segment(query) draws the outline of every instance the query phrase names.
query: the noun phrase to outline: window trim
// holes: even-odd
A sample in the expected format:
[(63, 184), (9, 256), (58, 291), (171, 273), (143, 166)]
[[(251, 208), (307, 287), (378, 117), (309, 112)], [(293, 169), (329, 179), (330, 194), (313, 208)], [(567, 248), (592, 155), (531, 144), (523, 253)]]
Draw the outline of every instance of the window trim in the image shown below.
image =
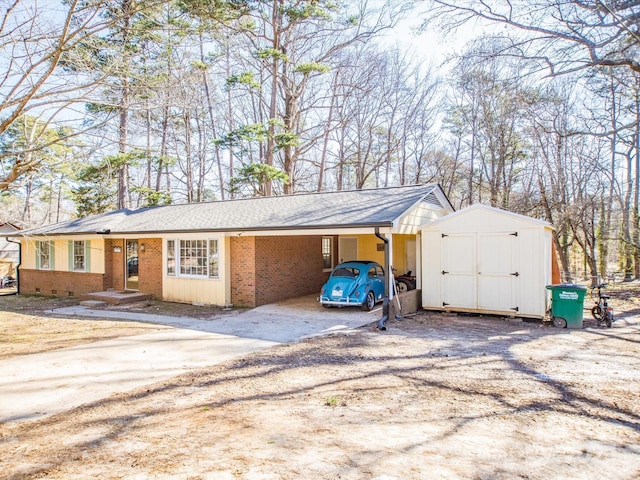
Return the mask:
[[(182, 279), (213, 280), (218, 281), (221, 279), (220, 268), (220, 237), (174, 237), (165, 239), (165, 243), (164, 276), (171, 278)], [(205, 257), (192, 257), (195, 258), (203, 258), (205, 262), (206, 273), (202, 275), (190, 273), (182, 273), (182, 268), (181, 263), (182, 259), (181, 255), (183, 247), (182, 242), (193, 242), (195, 241), (204, 242), (205, 246)], [(212, 259), (217, 259), (217, 274), (212, 276), (211, 271)], [(212, 258), (211, 247), (214, 241), (217, 246), (217, 251)], [(169, 263), (172, 259), (174, 263), (173, 272), (169, 271)], [(172, 244), (173, 255), (170, 255), (170, 245)]]
[[(36, 269), (39, 270), (51, 271), (55, 269), (55, 261), (54, 254), (55, 250), (54, 245), (54, 241), (50, 240), (39, 240), (36, 244)], [(47, 245), (48, 253), (49, 267), (42, 267), (42, 258), (43, 246)]]
[[(69, 260), (68, 260), (70, 272), (90, 272), (90, 240), (70, 240), (69, 243)], [(81, 248), (83, 261), (83, 268), (76, 268), (76, 246)]]
[[(334, 260), (334, 237), (330, 236), (323, 236), (321, 242), (321, 252), (323, 267), (323, 272), (328, 272), (332, 271), (335, 265)], [(328, 253), (325, 252), (325, 241), (328, 241)], [(329, 267), (325, 267), (326, 261), (325, 263), (325, 258), (329, 258)]]
[[(165, 275), (169, 277), (177, 277), (177, 262), (176, 245), (177, 239), (166, 239), (166, 250), (165, 271)], [(173, 259), (173, 269), (174, 270), (170, 271), (169, 266), (169, 261)], [(170, 250), (169, 243), (172, 243), (172, 253), (170, 256)]]

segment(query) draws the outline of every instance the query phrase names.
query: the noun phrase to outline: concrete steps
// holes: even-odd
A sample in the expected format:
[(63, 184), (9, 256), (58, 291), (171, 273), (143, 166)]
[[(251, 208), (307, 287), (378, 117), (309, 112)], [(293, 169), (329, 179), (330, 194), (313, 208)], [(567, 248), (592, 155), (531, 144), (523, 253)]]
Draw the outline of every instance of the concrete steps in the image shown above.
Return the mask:
[[(152, 295), (141, 292), (135, 291), (105, 291), (101, 292), (96, 292), (90, 293), (80, 296), (80, 305), (91, 306), (118, 305), (146, 301), (150, 299)], [(95, 302), (102, 303), (102, 305), (96, 305)], [(82, 303), (84, 302), (93, 302), (91, 303)]]

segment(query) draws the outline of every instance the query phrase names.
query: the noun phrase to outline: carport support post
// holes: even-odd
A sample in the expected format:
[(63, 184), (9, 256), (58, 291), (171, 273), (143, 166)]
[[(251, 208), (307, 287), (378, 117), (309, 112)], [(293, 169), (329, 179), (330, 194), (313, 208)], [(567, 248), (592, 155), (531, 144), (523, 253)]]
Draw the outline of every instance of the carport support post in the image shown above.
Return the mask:
[(389, 247), (389, 241), (387, 238), (380, 234), (379, 227), (375, 227), (375, 235), (384, 242), (384, 267), (386, 275), (384, 286), (383, 308), (382, 310), (383, 314), (382, 318), (378, 322), (378, 330), (386, 330), (385, 324), (388, 318), (389, 314), (389, 280), (391, 277)]

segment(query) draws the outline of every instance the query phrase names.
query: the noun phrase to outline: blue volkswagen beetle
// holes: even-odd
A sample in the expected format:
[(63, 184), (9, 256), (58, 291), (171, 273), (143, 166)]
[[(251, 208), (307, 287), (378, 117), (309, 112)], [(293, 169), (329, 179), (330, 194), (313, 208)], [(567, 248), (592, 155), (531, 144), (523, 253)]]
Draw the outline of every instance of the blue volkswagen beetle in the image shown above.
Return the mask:
[(319, 301), (324, 307), (335, 306), (360, 306), (365, 310), (371, 310), (377, 302), (382, 301), (384, 296), (385, 279), (384, 270), (378, 263), (370, 261), (350, 261), (342, 263), (335, 267), (326, 283), (321, 290)]

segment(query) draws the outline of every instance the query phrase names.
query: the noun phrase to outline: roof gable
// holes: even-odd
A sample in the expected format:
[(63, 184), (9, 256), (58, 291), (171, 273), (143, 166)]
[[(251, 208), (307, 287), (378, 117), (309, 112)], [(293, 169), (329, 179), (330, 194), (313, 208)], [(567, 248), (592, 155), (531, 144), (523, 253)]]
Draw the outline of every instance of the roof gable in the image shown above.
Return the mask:
[(546, 228), (552, 229), (552, 225), (545, 221), (482, 204), (473, 204), (454, 213), (438, 219), (423, 228), (425, 229), (460, 228), (464, 230), (469, 230), (473, 224), (481, 230), (488, 230), (531, 227)]

